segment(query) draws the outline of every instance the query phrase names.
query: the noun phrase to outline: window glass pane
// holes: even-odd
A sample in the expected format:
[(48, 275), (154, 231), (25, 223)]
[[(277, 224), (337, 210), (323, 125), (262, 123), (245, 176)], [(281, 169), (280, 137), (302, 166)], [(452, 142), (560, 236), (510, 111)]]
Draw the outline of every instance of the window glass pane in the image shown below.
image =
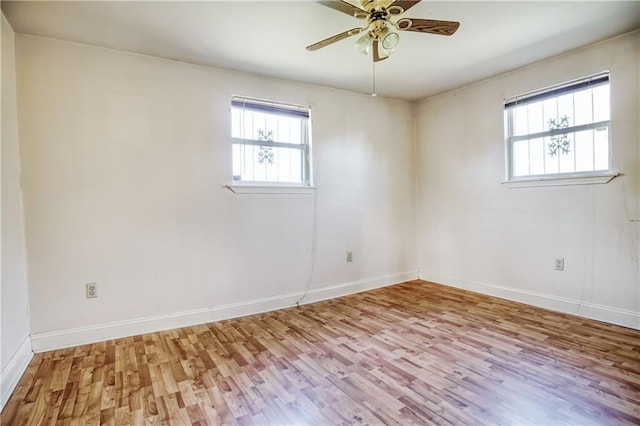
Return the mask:
[(514, 117), (514, 135), (524, 135), (528, 133), (528, 110), (526, 105), (518, 107), (513, 109)]
[(302, 134), (303, 124), (301, 119), (293, 119), (289, 121), (289, 138), (288, 143), (298, 144), (303, 143)]
[(537, 102), (528, 105), (528, 126), (529, 124), (528, 132), (529, 134), (541, 132), (545, 130), (544, 127), (543, 117), (542, 110), (542, 102)]
[(594, 158), (593, 131), (589, 130), (587, 131), (578, 132), (575, 134), (576, 166), (576, 171), (578, 172), (594, 170)]
[(595, 161), (594, 170), (605, 170), (609, 169), (609, 128), (601, 128), (594, 131), (594, 155)]
[(575, 159), (574, 136), (573, 132), (568, 134), (559, 136), (560, 146), (556, 155), (559, 157), (560, 169), (560, 173), (571, 173), (575, 172)]
[(558, 117), (557, 100), (554, 98), (543, 101), (543, 106), (544, 130), (548, 130), (548, 124), (552, 119), (557, 121)]
[(566, 117), (569, 126), (573, 126), (573, 119), (574, 115), (573, 106), (573, 94), (567, 94), (557, 98), (558, 112), (557, 123), (559, 123)]
[(280, 169), (279, 180), (285, 182), (299, 182), (303, 180), (303, 158), (300, 150), (284, 148), (278, 148), (279, 155), (282, 160)]
[(512, 162), (513, 168), (513, 176), (524, 176), (529, 174), (529, 164), (528, 145), (528, 141), (524, 140), (525, 141), (519, 141), (514, 143), (513, 148), (513, 158)]
[(265, 114), (265, 120), (263, 126), (258, 130), (262, 130), (262, 138), (260, 133), (258, 135), (258, 140), (264, 140), (279, 141), (278, 117), (274, 115), (270, 114)]
[(545, 174), (554, 174), (559, 172), (559, 157), (551, 147), (552, 143), (551, 138), (547, 137), (544, 138), (545, 152)]
[(247, 126), (245, 135), (248, 139), (261, 140), (265, 140), (260, 138), (262, 132), (266, 132), (267, 128), (266, 121), (266, 114), (259, 112), (249, 112), (249, 115), (245, 112), (250, 118), (249, 123), (250, 121), (250, 126)]
[(530, 162), (529, 167), (531, 175), (539, 175), (544, 174), (544, 143), (542, 138), (538, 138), (529, 141), (529, 158)]
[(608, 84), (597, 87), (593, 89), (594, 117), (594, 122), (598, 122), (610, 120), (610, 88)]
[(265, 126), (262, 124), (264, 121), (264, 115), (258, 112), (250, 111), (244, 111), (245, 120), (244, 121), (244, 125), (242, 131), (242, 136), (247, 139), (258, 139), (258, 129)]
[(593, 120), (592, 97), (592, 89), (587, 89), (575, 93), (574, 96), (575, 120), (575, 126), (591, 123)]
[(292, 120), (288, 119), (288, 117), (279, 115), (281, 116), (277, 116), (277, 132), (274, 133), (274, 141), (289, 143), (290, 141), (290, 124)]
[(240, 110), (236, 108), (232, 108), (232, 137), (239, 138), (243, 137), (242, 136), (241, 127), (241, 112)]
[(233, 180), (239, 180), (242, 174), (242, 146), (237, 144), (233, 144)]
[(258, 180), (255, 175), (254, 160), (254, 147), (246, 145), (240, 145), (239, 147), (241, 154), (240, 160), (241, 162), (241, 168), (240, 179), (242, 180), (253, 181)]
[(303, 158), (302, 151), (298, 149), (234, 144), (234, 153), (238, 153), (237, 161), (242, 163), (242, 168), (234, 162), (234, 176), (240, 176), (240, 180), (249, 181), (267, 181), (276, 182), (299, 183), (304, 181), (303, 170)]

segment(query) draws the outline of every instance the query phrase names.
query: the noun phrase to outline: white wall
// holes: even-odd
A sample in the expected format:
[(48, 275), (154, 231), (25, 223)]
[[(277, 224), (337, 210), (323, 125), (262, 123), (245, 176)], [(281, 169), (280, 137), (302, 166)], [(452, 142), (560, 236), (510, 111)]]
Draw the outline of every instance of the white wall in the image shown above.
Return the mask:
[[(317, 214), (317, 252), (309, 301), (414, 278), (419, 265), (422, 278), (638, 327), (639, 308), (638, 247), (639, 177), (638, 37), (637, 33), (556, 57), (416, 104), (384, 99), (31, 36), (17, 36), (18, 113), (25, 210), (32, 335), (36, 351), (292, 305), (303, 293), (308, 280), (315, 203)], [(615, 167), (625, 175), (604, 186), (510, 189), (504, 188), (503, 98), (603, 70), (611, 69)], [(238, 195), (223, 187), (230, 182), (229, 100), (234, 93), (312, 106), (315, 194)], [(84, 283), (98, 282), (99, 298), (85, 299)], [(565, 272), (552, 271), (554, 257), (566, 258)], [(345, 263), (345, 251), (354, 251), (354, 263)]]
[[(638, 274), (640, 191), (639, 69), (640, 53), (640, 33), (634, 33), (590, 46), (422, 101), (417, 106), (417, 216), (420, 278), (426, 279), (640, 328), (640, 282)], [(597, 72), (611, 70), (612, 136), (614, 169), (624, 175), (604, 185), (525, 188), (509, 189), (501, 184), (505, 175), (503, 119), (503, 99)], [(556, 257), (565, 257), (565, 272), (552, 270)]]
[[(184, 313), (185, 323), (292, 304), (305, 289), (309, 270), (313, 224), (314, 196), (297, 194), (237, 195), (222, 186), (231, 181), (230, 100), (233, 94), (311, 105), (317, 212), (317, 253), (311, 289), (324, 289), (309, 300), (417, 277), (416, 262), (412, 111), (409, 103), (365, 96), (335, 90), (36, 37), (18, 35), (17, 48), (19, 122), (30, 287), (31, 327), (36, 351), (145, 330), (136, 320), (142, 318), (152, 319), (151, 328), (179, 326), (180, 321), (165, 321), (169, 315)], [(98, 283), (99, 298), (86, 300), (83, 286), (88, 282)], [(354, 251), (354, 263), (345, 263), (346, 250)], [(105, 323), (112, 331), (100, 335)], [(331, 287), (353, 283), (344, 289)]]
[(1, 62), (1, 88), (2, 92), (1, 109), (1, 241), (0, 248), (1, 260), (0, 303), (0, 409), (1, 409), (24, 370), (32, 354), (29, 336), (29, 327), (25, 244), (22, 207), (20, 188), (20, 170), (18, 144), (18, 133), (15, 66), (14, 32), (2, 13), (1, 20), (2, 41)]

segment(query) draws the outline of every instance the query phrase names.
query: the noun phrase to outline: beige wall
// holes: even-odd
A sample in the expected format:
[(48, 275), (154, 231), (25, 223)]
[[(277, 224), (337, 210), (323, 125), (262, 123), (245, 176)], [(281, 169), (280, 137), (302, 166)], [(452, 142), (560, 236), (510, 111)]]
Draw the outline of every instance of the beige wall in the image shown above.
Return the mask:
[[(640, 166), (639, 87), (640, 33), (636, 32), (518, 69), (509, 73), (425, 100), (417, 105), (417, 150), (418, 196), (417, 201), (419, 264), (421, 278), (471, 289), (640, 328), (640, 282), (638, 274), (640, 191), (639, 170)], [(505, 176), (503, 99), (516, 95), (595, 73), (605, 70), (611, 71), (612, 144), (614, 169), (623, 175), (604, 185), (523, 188), (509, 189), (501, 184)], [(554, 258), (565, 257), (565, 272), (554, 271)]]
[[(249, 302), (304, 291), (309, 273), (315, 197), (297, 194), (237, 195), (222, 187), (231, 181), (230, 100), (233, 94), (311, 105), (312, 111), (317, 220), (317, 253), (311, 289), (326, 288), (352, 282), (381, 280), (416, 269), (412, 114), (411, 104), (323, 88), (30, 36), (17, 36), (19, 116), (31, 295), (31, 333), (37, 334)], [(86, 300), (83, 286), (88, 282), (98, 282), (99, 298)], [(346, 250), (353, 250), (354, 262), (346, 264)]]
[(1, 122), (1, 233), (0, 331), (0, 407), (3, 405), (11, 389), (21, 374), (25, 365), (23, 357), (30, 352), (27, 284), (26, 273), (26, 261), (23, 217), (20, 188), (20, 166), (19, 162), (15, 67), (14, 34), (10, 25), (2, 14), (1, 19), (2, 42), (1, 73), (2, 101)]

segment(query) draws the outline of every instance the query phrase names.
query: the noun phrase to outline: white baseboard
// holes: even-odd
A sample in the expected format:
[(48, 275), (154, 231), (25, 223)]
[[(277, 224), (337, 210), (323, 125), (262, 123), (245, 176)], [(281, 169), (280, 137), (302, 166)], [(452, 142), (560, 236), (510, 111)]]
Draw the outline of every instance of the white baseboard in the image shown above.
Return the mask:
[(20, 379), (26, 370), (33, 356), (32, 345), (31, 338), (27, 336), (25, 340), (13, 356), (5, 368), (5, 369), (0, 372), (0, 409), (1, 411), (4, 407)]
[[(303, 296), (305, 292), (297, 292), (283, 295), (259, 299), (238, 303), (169, 314), (77, 328), (43, 333), (35, 333), (31, 335), (33, 351), (37, 353), (124, 337), (190, 326), (270, 311), (295, 306), (297, 301)], [(419, 275), (417, 270), (369, 279), (349, 282), (338, 285), (311, 289), (300, 304), (306, 304), (343, 296), (416, 279)]]
[(420, 271), (420, 279), (449, 286), (472, 291), (535, 306), (592, 319), (636, 329), (640, 329), (640, 312), (631, 311), (602, 305), (585, 302), (578, 300), (525, 290), (505, 287), (493, 284), (466, 280), (428, 272)]
[[(418, 279), (418, 269), (415, 270), (381, 277), (350, 282), (338, 285), (319, 288), (310, 290), (307, 296), (302, 300), (301, 304), (307, 304), (335, 298), (374, 289)], [(301, 296), (305, 293), (300, 291), (299, 295)]]

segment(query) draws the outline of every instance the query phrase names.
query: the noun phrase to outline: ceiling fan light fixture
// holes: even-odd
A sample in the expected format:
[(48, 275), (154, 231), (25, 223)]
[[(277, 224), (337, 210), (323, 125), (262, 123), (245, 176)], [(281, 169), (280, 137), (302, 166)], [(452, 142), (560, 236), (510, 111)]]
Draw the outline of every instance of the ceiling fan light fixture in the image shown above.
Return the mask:
[(383, 49), (390, 53), (394, 51), (397, 46), (399, 42), (399, 37), (398, 33), (390, 30), (387, 26), (381, 33), (380, 37), (380, 41)]
[(370, 32), (367, 32), (357, 40), (354, 46), (358, 51), (366, 55), (368, 55), (371, 51), (372, 44), (373, 40), (373, 37)]

